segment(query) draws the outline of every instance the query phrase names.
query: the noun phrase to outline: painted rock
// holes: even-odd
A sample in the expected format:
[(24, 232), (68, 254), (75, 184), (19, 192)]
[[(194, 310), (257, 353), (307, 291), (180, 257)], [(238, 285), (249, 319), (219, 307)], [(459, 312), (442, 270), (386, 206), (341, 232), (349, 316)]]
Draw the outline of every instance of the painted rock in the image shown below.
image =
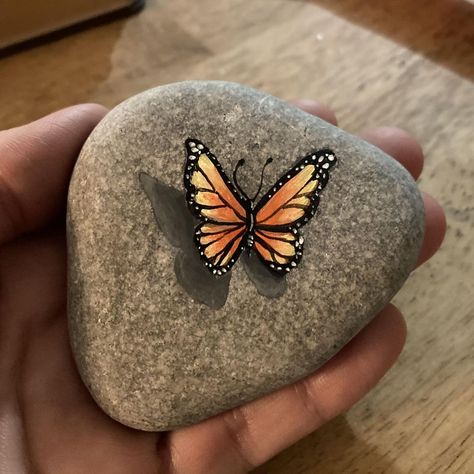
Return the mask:
[(83, 148), (73, 174), (68, 201), (68, 312), (72, 349), (80, 373), (96, 402), (113, 418), (129, 426), (145, 430), (167, 430), (194, 423), (255, 398), (301, 378), (318, 368), (341, 348), (393, 297), (414, 267), (423, 235), (423, 204), (414, 181), (401, 166), (378, 149), (345, 132), (268, 95), (240, 85), (223, 82), (182, 82), (152, 89), (127, 100), (110, 112), (92, 133)]

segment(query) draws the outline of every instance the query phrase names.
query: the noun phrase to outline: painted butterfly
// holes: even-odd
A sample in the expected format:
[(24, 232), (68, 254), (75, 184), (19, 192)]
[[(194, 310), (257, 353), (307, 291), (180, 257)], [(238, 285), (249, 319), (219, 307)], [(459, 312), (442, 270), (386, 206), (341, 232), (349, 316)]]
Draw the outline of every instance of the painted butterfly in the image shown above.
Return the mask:
[(319, 202), (319, 194), (328, 182), (330, 169), (337, 161), (333, 152), (328, 149), (318, 150), (304, 157), (279, 179), (255, 206), (255, 200), (261, 190), (265, 168), (273, 159), (268, 159), (262, 170), (259, 189), (253, 198), (249, 198), (239, 185), (237, 178), (237, 171), (246, 161), (242, 159), (238, 161), (233, 173), (234, 186), (226, 175), (217, 159), (203, 143), (196, 139), (187, 139), (185, 143), (187, 157), (184, 174), (184, 186), (186, 190), (186, 199), (191, 212), (201, 221), (196, 227), (194, 233), (194, 242), (205, 265), (214, 275), (223, 275), (231, 269), (244, 249), (253, 250), (266, 267), (282, 276), (299, 265), (302, 257), (304, 240), (298, 229), (306, 224), (314, 215)]

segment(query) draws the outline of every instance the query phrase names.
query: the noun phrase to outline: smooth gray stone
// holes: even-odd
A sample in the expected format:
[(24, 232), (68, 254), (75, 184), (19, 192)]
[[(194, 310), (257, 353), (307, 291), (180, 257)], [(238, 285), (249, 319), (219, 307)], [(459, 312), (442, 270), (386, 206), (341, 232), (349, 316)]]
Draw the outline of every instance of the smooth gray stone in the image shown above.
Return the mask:
[[(405, 169), (377, 148), (272, 96), (233, 83), (192, 81), (163, 86), (132, 97), (111, 111), (92, 133), (83, 148), (73, 174), (68, 201), (68, 313), (72, 348), (81, 376), (97, 403), (112, 417), (126, 425), (145, 430), (167, 430), (194, 423), (255, 398), (301, 378), (318, 368), (359, 332), (396, 293), (415, 266), (423, 234), (423, 204), (415, 183)], [(285, 277), (275, 277), (253, 254), (241, 256), (231, 272), (222, 277), (213, 276), (204, 266), (192, 241), (196, 220), (185, 206), (183, 181), (186, 138), (198, 138), (215, 154), (229, 178), (238, 160), (245, 157), (247, 163), (239, 171), (239, 182), (251, 196), (256, 192), (263, 163), (271, 156), (275, 161), (265, 169), (264, 193), (299, 159), (318, 149), (331, 148), (338, 160), (321, 195), (317, 214), (300, 232), (306, 238), (302, 263)]]

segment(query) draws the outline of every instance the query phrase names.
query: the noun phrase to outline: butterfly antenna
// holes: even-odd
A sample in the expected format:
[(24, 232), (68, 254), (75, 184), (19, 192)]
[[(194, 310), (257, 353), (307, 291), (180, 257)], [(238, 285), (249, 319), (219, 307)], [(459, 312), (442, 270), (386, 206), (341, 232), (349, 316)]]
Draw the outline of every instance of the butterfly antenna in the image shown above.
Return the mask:
[(271, 158), (272, 157), (268, 158), (263, 167), (261, 173), (261, 177), (259, 186), (257, 191), (253, 198), (250, 200), (255, 201), (261, 190), (263, 183), (264, 172), (266, 167), (271, 163), (272, 163), (273, 159)]
[(241, 194), (243, 196), (247, 197), (246, 193), (245, 193), (239, 185), (237, 178), (237, 172), (239, 168), (245, 164), (245, 160), (244, 159), (240, 159), (237, 164), (234, 170), (233, 175), (233, 179), (236, 187)]

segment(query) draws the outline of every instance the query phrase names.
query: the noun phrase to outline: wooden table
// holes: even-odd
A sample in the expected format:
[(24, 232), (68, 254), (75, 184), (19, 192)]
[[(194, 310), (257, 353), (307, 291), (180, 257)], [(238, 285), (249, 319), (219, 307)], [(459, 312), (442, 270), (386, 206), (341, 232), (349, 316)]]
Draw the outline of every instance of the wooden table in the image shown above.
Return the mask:
[(222, 1), (150, 0), (146, 9), (137, 16), (103, 26), (0, 60), (0, 129), (24, 123), (63, 106), (84, 101), (96, 101), (112, 106), (133, 94), (155, 85), (185, 79), (223, 79), (246, 83), (284, 98), (303, 97), (317, 98), (335, 107), (341, 126), (351, 132), (382, 124), (401, 126), (412, 132), (423, 144), (427, 157), (424, 175), (420, 182), (421, 188), (437, 197), (445, 206), (449, 224), (447, 238), (439, 255), (413, 275), (395, 300), (408, 316), (409, 340), (400, 360), (374, 391), (343, 416), (331, 422), (256, 471), (260, 473), (474, 473), (473, 445), (474, 381), (473, 347), (474, 217), (474, 6), (463, 0), (316, 0), (309, 2), (282, 0), (228, 0)]

